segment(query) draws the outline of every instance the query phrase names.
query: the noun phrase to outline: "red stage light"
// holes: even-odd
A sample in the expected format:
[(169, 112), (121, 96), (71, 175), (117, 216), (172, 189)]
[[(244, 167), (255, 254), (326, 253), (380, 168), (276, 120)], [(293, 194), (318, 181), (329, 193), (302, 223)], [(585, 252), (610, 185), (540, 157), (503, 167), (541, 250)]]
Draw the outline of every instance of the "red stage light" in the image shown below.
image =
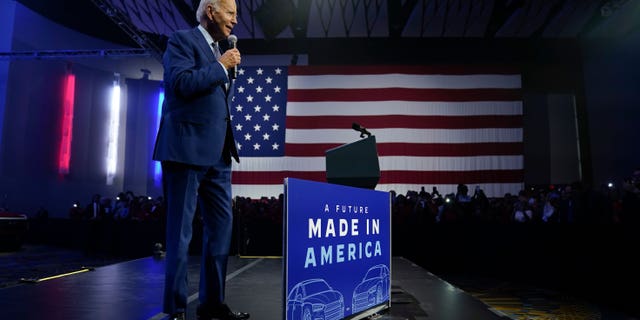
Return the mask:
[(63, 112), (61, 126), (61, 136), (59, 149), (58, 166), (58, 172), (61, 174), (68, 174), (69, 170), (71, 153), (71, 145), (73, 129), (74, 99), (75, 101), (75, 75), (70, 73), (65, 76), (63, 104)]

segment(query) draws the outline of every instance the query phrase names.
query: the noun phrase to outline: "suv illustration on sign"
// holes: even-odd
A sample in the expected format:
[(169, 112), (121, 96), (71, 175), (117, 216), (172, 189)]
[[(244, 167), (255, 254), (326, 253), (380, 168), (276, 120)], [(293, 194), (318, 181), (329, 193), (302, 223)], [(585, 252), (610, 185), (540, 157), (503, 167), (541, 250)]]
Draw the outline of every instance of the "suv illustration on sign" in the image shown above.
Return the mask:
[(379, 264), (370, 268), (360, 283), (356, 287), (353, 292), (352, 309), (352, 314), (362, 311), (379, 304), (389, 299), (390, 285), (390, 273), (388, 267), (383, 264)]

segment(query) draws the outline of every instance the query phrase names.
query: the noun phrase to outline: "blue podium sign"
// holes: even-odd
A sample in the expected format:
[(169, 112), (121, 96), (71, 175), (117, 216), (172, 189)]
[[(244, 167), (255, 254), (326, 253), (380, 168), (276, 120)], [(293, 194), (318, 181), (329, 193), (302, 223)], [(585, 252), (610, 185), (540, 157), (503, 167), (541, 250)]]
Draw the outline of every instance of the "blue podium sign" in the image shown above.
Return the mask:
[(284, 314), (286, 320), (308, 320), (361, 319), (390, 306), (391, 275), (391, 210), (389, 193), (385, 192), (290, 178), (285, 179), (284, 231)]

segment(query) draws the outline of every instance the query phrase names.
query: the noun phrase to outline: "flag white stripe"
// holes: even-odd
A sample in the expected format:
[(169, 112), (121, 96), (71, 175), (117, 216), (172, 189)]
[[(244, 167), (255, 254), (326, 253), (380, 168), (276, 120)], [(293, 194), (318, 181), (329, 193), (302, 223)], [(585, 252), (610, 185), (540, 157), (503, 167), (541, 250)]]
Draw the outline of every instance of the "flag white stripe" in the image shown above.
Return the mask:
[[(264, 196), (272, 196), (276, 197), (280, 194), (284, 193), (284, 184), (266, 185), (255, 184), (253, 185), (243, 185), (233, 184), (232, 191), (233, 196), (249, 197), (253, 199), (258, 199)], [(427, 192), (431, 192), (433, 186), (437, 187), (439, 193), (444, 196), (451, 193), (455, 194), (457, 189), (457, 184), (438, 184), (434, 185), (414, 184), (378, 184), (375, 190), (384, 191), (395, 191), (398, 195), (402, 194), (405, 195), (409, 191), (419, 191), (424, 186)], [(481, 184), (477, 184), (484, 192), (489, 197), (503, 197), (507, 192), (512, 194), (524, 188), (524, 183), (485, 183)], [(468, 186), (472, 195), (476, 184)]]
[[(402, 194), (406, 195), (408, 191), (420, 191), (421, 187), (425, 187), (425, 191), (430, 193), (433, 186), (437, 187), (440, 194), (444, 196), (448, 194), (455, 194), (457, 191), (457, 184), (437, 184), (433, 185), (415, 184), (378, 184), (375, 190), (386, 191), (395, 191), (397, 195)], [(482, 189), (487, 197), (503, 197), (507, 193), (513, 193), (523, 189), (525, 185), (522, 183), (482, 183), (480, 184), (468, 185), (470, 195), (473, 195), (473, 191), (477, 185)]]
[(485, 156), (463, 157), (426, 157), (404, 156), (383, 156), (378, 158), (381, 171), (387, 170), (426, 171), (457, 171), (480, 170), (518, 170), (523, 168), (523, 156)]
[[(523, 156), (517, 155), (513, 156), (484, 156), (462, 157), (426, 157), (404, 156), (379, 156), (379, 162), (381, 171), (393, 170), (406, 171), (458, 171), (481, 170), (518, 170), (523, 169)], [(233, 163), (233, 170), (248, 172), (280, 171), (284, 170), (298, 172), (302, 172), (325, 171), (325, 157), (280, 157), (276, 158), (262, 157), (252, 157), (250, 158), (243, 158), (239, 164)]]
[(392, 88), (440, 89), (479, 89), (488, 88), (515, 89), (521, 87), (521, 79), (520, 75), (420, 75), (398, 74), (376, 74), (372, 75), (288, 75), (288, 89), (328, 89), (332, 88), (345, 89), (369, 89)]
[(238, 196), (245, 197), (249, 197), (253, 199), (259, 199), (264, 196), (271, 196), (276, 197), (280, 194), (284, 193), (284, 184), (267, 185), (255, 184), (247, 185), (233, 184), (232, 187), (232, 194), (234, 197)]
[[(376, 136), (377, 143), (498, 143), (523, 142), (523, 135), (522, 128), (492, 128), (470, 129), (420, 129), (392, 128), (390, 129), (368, 129), (372, 134)], [(343, 144), (353, 142), (358, 133), (351, 129), (286, 129), (285, 139), (287, 143), (299, 143), (303, 144), (322, 143), (334, 143)]]
[(489, 115), (522, 115), (522, 101), (492, 101), (470, 102), (425, 102), (403, 101), (373, 101), (369, 102), (287, 102), (287, 116), (332, 116), (337, 115), (341, 116), (398, 115), (435, 116), (466, 116)]

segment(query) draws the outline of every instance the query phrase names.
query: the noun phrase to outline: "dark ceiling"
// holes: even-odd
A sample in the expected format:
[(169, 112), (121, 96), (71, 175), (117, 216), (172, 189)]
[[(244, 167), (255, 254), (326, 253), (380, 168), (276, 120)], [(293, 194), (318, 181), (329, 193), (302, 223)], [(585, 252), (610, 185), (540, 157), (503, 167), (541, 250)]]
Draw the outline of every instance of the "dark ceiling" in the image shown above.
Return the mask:
[(91, 1), (84, 0), (65, 0), (53, 1), (31, 0), (17, 0), (21, 4), (57, 23), (91, 36), (127, 46), (137, 47), (136, 43)]
[[(638, 30), (640, 26), (640, 0), (397, 0), (363, 1), (359, 0), (238, 0), (239, 22), (234, 31), (242, 41), (260, 41), (278, 39), (305, 40), (322, 38), (383, 39), (396, 38), (419, 39), (449, 38), (484, 39), (574, 39), (586, 37), (619, 37)], [(199, 0), (149, 0), (145, 1), (125, 0), (63, 0), (57, 1), (17, 0), (22, 4), (56, 22), (91, 36), (127, 46), (161, 50), (166, 36), (175, 30), (195, 25), (195, 8)]]

